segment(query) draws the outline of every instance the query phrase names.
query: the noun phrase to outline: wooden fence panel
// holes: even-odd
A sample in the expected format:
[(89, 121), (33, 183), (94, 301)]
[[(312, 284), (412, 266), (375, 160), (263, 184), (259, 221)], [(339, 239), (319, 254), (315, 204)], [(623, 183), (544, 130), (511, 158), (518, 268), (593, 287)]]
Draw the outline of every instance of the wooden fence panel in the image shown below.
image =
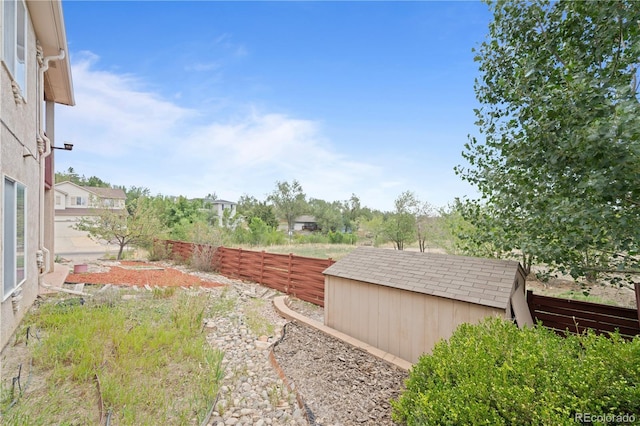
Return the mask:
[(618, 330), (624, 337), (632, 337), (640, 334), (640, 322), (638, 318), (638, 311), (634, 309), (574, 300), (537, 295), (530, 290), (527, 293), (527, 302), (534, 321), (541, 321), (543, 325), (559, 332), (569, 331), (573, 333), (580, 333), (589, 328), (600, 334)]
[[(278, 254), (222, 247), (218, 247), (212, 255), (212, 264), (219, 273), (228, 277), (256, 282), (279, 291), (320, 306), (324, 306), (324, 275), (321, 273), (335, 262), (331, 259), (320, 259), (291, 255)], [(185, 242), (166, 240), (165, 245), (170, 251), (172, 259), (179, 261), (187, 261), (193, 257), (195, 244)]]

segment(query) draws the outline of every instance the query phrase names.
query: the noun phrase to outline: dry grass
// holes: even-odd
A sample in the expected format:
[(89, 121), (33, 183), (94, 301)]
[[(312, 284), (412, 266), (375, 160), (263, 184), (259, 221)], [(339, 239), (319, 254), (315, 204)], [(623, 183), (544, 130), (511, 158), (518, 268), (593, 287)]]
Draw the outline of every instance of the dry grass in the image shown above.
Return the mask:
[[(1, 422), (7, 424), (51, 425), (98, 424), (101, 416), (115, 425), (200, 424), (216, 397), (222, 374), (221, 362), (223, 354), (209, 346), (202, 331), (202, 321), (210, 305), (206, 295), (193, 296), (181, 291), (135, 294), (135, 298), (123, 300), (121, 292), (113, 291), (82, 304), (78, 298), (67, 299), (55, 298), (33, 308), (23, 322), (16, 341), (3, 356), (2, 396), (0, 400)], [(11, 378), (17, 376), (19, 360), (23, 363), (19, 385)]]

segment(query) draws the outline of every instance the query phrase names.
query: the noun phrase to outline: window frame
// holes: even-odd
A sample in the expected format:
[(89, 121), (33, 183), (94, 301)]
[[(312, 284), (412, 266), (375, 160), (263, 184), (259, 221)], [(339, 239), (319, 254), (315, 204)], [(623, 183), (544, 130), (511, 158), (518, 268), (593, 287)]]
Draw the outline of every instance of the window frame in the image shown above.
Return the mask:
[[(28, 243), (27, 239), (28, 231), (28, 225), (27, 220), (28, 216), (27, 199), (28, 193), (26, 185), (15, 179), (4, 175), (2, 190), (2, 217), (3, 271), (2, 300), (4, 301), (26, 282), (28, 275), (27, 263)], [(20, 222), (22, 222), (22, 226), (20, 230)]]
[(2, 0), (2, 7), (3, 31), (2, 56), (2, 60), (11, 77), (17, 84), (22, 92), (24, 99), (27, 88), (28, 48), (28, 10), (24, 0)]

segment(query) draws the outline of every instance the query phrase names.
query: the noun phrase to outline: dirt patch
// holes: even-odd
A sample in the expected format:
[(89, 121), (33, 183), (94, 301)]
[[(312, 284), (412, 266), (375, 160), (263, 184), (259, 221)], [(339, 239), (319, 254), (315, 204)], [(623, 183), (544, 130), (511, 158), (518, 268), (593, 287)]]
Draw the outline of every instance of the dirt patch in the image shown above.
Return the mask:
[(197, 286), (209, 288), (223, 286), (224, 284), (188, 274), (173, 268), (166, 267), (144, 262), (140, 262), (122, 261), (118, 266), (114, 265), (110, 266), (107, 271), (69, 274), (66, 280), (67, 283), (104, 284), (110, 284), (126, 286), (146, 286), (144, 285), (163, 287), (188, 287)]
[(607, 283), (602, 282), (589, 285), (583, 285), (571, 279), (561, 278), (553, 278), (545, 282), (536, 279), (531, 276), (527, 278), (526, 285), (527, 290), (532, 290), (534, 293), (547, 296), (581, 300), (635, 309), (636, 307), (636, 298), (634, 289), (627, 287), (620, 287)]
[(403, 388), (404, 380), (408, 377), (408, 373), (344, 342), (328, 336), (315, 329), (293, 322), (286, 325), (284, 337), (274, 349), (275, 358), (304, 401), (311, 424), (322, 425), (361, 424), (377, 425), (392, 424), (390, 400), (398, 397)]

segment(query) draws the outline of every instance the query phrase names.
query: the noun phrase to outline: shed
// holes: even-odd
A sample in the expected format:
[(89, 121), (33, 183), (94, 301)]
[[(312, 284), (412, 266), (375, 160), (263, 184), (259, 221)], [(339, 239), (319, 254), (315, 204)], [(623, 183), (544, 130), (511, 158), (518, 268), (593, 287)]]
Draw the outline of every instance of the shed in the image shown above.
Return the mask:
[(429, 353), (439, 339), (447, 339), (461, 323), (476, 323), (488, 316), (498, 316), (514, 320), (520, 327), (533, 324), (525, 297), (525, 274), (520, 264), (515, 261), (360, 247), (325, 270), (325, 325), (347, 334), (366, 343), (413, 363), (424, 353)]

